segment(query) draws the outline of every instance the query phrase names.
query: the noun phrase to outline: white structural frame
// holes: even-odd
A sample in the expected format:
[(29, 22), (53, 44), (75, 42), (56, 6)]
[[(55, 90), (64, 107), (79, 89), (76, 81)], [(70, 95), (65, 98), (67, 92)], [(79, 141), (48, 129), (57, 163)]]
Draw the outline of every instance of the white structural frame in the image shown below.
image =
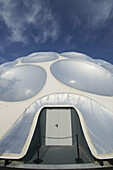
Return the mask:
[[(53, 94), (44, 97), (38, 100), (29, 107), (26, 111), (27, 114), (31, 113), (31, 110), (33, 113), (35, 109), (36, 111), (36, 112), (33, 116), (33, 120), (30, 127), (30, 130), (26, 139), (26, 141), (24, 145), (23, 143), (23, 148), (20, 154), (16, 153), (18, 154), (8, 153), (9, 152), (3, 153), (1, 154), (0, 158), (7, 159), (19, 159), (23, 157), (24, 157), (27, 152), (28, 149), (31, 142), (32, 137), (34, 133), (36, 127), (37, 121), (39, 117), (41, 110), (46, 107), (52, 107), (52, 108), (56, 107), (61, 108), (61, 107), (65, 107), (69, 108), (72, 107), (77, 111), (81, 124), (84, 135), (87, 143), (93, 156), (98, 159), (109, 159), (113, 157), (113, 153), (107, 153), (99, 154), (97, 151), (97, 150), (92, 142), (91, 136), (89, 134), (88, 127), (86, 126), (86, 122), (85, 122), (82, 114), (83, 114), (80, 110), (78, 105), (78, 108), (73, 104), (68, 104), (68, 101), (71, 100), (71, 103), (73, 103), (72, 100), (74, 101), (76, 97), (77, 98), (77, 102), (82, 99), (82, 100), (86, 101), (85, 100), (89, 103), (89, 102), (93, 102), (95, 106), (95, 102), (83, 96), (72, 94)], [(18, 129), (18, 125), (14, 124), (14, 129), (17, 125), (17, 129)], [(108, 109), (106, 111), (111, 114), (113, 115)], [(98, 104), (98, 106), (103, 108), (104, 107)], [(22, 118), (21, 117), (18, 121), (22, 120)], [(59, 104), (63, 102), (65, 104)], [(54, 104), (54, 100), (55, 102), (57, 104)], [(80, 103), (76, 103), (76, 106), (78, 104)], [(1, 145), (3, 143), (0, 143), (0, 147)], [(1, 142), (4, 142), (4, 138), (3, 141)], [(63, 100), (62, 101), (62, 102), (59, 101)], [(93, 107), (93, 106), (94, 105), (90, 106)], [(9, 134), (11, 133), (9, 132), (8, 132)], [(86, 111), (87, 113), (87, 110)], [(24, 114), (25, 116), (25, 113)]]

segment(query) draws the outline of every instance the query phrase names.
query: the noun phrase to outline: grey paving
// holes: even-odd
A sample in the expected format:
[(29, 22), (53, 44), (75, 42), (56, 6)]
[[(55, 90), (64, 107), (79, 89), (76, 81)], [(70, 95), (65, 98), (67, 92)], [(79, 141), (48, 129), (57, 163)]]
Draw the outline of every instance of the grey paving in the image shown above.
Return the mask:
[[(42, 161), (41, 160), (40, 164), (75, 164), (82, 163), (80, 164), (88, 163), (92, 163), (93, 161), (89, 155), (81, 148), (80, 148), (79, 152), (80, 150), (80, 158), (82, 159), (78, 160), (77, 157), (78, 159), (77, 154), (77, 150), (75, 146), (43, 146), (40, 148), (39, 157)], [(35, 153), (31, 159), (26, 163), (34, 164), (34, 160), (38, 159), (37, 158), (37, 153)]]

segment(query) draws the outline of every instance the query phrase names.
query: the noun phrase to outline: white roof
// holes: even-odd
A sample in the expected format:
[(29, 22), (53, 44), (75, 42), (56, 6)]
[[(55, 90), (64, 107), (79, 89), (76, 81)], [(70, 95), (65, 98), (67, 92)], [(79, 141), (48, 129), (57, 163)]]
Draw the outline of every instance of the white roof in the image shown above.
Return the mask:
[[(72, 52), (67, 52), (60, 54), (52, 52), (37, 52), (25, 57), (20, 58), (12, 62), (7, 63), (0, 66), (0, 136), (0, 158), (18, 159), (24, 156), (26, 153), (33, 135), (37, 120), (41, 109), (47, 106), (54, 107), (73, 107), (77, 110), (85, 137), (89, 147), (92, 153), (96, 158), (101, 159), (106, 159), (113, 158), (113, 141), (112, 143), (113, 135), (113, 92), (113, 76), (112, 71), (110, 71), (113, 66), (106, 63), (100, 60), (95, 60), (86, 55), (78, 53)], [(104, 68), (104, 64), (107, 65)]]

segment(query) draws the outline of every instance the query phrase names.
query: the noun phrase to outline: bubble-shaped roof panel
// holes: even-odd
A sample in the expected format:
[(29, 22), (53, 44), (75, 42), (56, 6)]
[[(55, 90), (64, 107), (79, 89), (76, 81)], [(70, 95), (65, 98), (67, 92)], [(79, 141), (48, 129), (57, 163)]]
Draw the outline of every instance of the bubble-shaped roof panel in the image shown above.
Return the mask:
[(61, 53), (61, 56), (71, 59), (77, 60), (75, 59), (79, 60), (77, 59), (82, 60), (80, 59), (92, 62), (95, 62), (92, 58), (84, 54), (76, 52), (65, 52)]
[(18, 58), (14, 61), (17, 62), (22, 62), (25, 57), (26, 59), (26, 56)]
[(39, 53), (34, 53), (28, 56), (21, 61), (24, 63), (37, 63), (50, 61), (58, 59), (58, 57), (57, 53), (53, 52), (37, 52)]
[(46, 79), (46, 73), (44, 69), (39, 66), (31, 65), (22, 65), (18, 66), (13, 66), (10, 68), (4, 70), (0, 72), (0, 100), (3, 101), (13, 102), (18, 101), (22, 101), (28, 99), (32, 97), (38, 93), (40, 92), (40, 91), (43, 87), (45, 83)]
[(108, 62), (104, 61), (105, 60), (96, 59), (95, 60), (97, 64), (102, 66), (102, 67), (106, 69), (112, 73), (113, 73), (113, 65)]
[(76, 60), (61, 60), (52, 64), (50, 70), (51, 68), (51, 72), (55, 78), (66, 85), (75, 89), (81, 90), (87, 92), (100, 95), (109, 96), (113, 96), (113, 77), (111, 73), (100, 66), (97, 65), (97, 64), (82, 60), (74, 61)]
[(0, 65), (0, 71), (7, 68), (8, 67), (16, 65), (18, 62), (16, 61), (12, 61), (14, 62), (7, 62), (3, 64)]

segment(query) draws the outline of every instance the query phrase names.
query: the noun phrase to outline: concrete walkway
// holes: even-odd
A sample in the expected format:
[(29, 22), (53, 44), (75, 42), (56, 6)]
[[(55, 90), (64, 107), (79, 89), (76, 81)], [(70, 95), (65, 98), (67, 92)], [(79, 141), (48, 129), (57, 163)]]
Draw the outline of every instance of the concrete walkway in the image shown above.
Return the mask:
[[(75, 146), (42, 146), (39, 151), (39, 158), (43, 161), (40, 161), (40, 164), (72, 164), (83, 163), (81, 164), (88, 163), (92, 163), (93, 161), (91, 159), (85, 152), (81, 147), (79, 151), (80, 153), (80, 158), (82, 159), (78, 160), (77, 158), (78, 158), (77, 154), (77, 150)], [(32, 159), (27, 162), (28, 163), (33, 164), (35, 159), (37, 159), (37, 153), (35, 153), (32, 158)]]

